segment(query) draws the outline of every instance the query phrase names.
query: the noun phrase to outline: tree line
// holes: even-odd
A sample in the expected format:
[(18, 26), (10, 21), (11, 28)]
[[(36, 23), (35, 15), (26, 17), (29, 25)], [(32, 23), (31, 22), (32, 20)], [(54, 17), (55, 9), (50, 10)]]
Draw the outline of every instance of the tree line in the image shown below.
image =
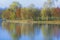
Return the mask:
[(57, 20), (58, 18), (59, 16), (60, 18), (60, 8), (40, 8), (42, 9), (36, 8), (34, 4), (32, 4), (27, 7), (22, 7), (20, 3), (16, 2), (13, 2), (10, 6), (10, 7), (5, 9), (2, 13), (2, 19), (15, 20), (32, 20), (36, 21), (45, 20)]

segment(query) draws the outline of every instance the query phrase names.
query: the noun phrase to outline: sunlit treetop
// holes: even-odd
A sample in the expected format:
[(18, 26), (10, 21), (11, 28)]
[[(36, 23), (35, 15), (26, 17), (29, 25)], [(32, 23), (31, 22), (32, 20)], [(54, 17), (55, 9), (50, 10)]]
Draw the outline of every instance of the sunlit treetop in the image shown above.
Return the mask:
[(22, 5), (18, 2), (13, 2), (10, 6), (10, 8), (20, 8), (21, 6)]

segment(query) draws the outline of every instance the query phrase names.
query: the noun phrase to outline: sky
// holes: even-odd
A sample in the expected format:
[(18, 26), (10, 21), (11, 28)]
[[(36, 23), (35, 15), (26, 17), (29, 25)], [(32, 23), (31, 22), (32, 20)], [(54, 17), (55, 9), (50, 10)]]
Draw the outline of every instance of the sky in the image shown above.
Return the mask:
[[(3, 8), (9, 7), (9, 6), (13, 1), (17, 1), (18, 2), (24, 7), (26, 7), (30, 5), (30, 4), (34, 4), (35, 6), (39, 8), (43, 7), (43, 4), (48, 0), (0, 0), (0, 7)], [(60, 7), (59, 4), (60, 6), (60, 0), (57, 0), (57, 2), (55, 1), (54, 3), (56, 4), (54, 5)]]

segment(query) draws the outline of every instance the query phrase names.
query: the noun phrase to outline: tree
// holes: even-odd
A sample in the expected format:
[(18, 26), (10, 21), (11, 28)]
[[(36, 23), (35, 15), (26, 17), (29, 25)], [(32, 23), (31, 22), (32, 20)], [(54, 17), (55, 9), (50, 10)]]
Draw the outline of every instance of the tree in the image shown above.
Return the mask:
[(2, 18), (5, 19), (3, 18), (7, 19), (10, 19), (10, 11), (7, 9), (3, 11)]
[(28, 9), (26, 8), (22, 8), (21, 11), (21, 19), (23, 20), (24, 19), (28, 19)]
[(0, 18), (2, 18), (2, 16), (4, 9), (0, 8)]
[(16, 19), (21, 19), (21, 8), (17, 8), (16, 11)]
[(38, 20), (39, 15), (40, 13), (40, 9), (36, 8), (34, 4), (30, 4), (28, 8), (29, 10), (29, 17), (35, 21)]
[(11, 14), (10, 15), (10, 19), (13, 20), (15, 19), (15, 13), (14, 12), (10, 12)]
[(46, 14), (46, 8), (43, 8), (41, 11), (41, 20), (46, 20), (47, 15)]
[(60, 8), (52, 8), (51, 11), (53, 18), (53, 20), (60, 20), (59, 16), (60, 18)]
[(20, 19), (21, 15), (21, 5), (17, 2), (13, 2), (10, 6), (10, 7), (5, 10), (4, 11), (2, 15), (2, 18), (14, 20), (15, 19)]
[(10, 6), (11, 9), (15, 10), (17, 8), (21, 8), (21, 4), (18, 2), (13, 2)]
[(14, 18), (19, 19), (20, 19), (21, 15), (21, 4), (17, 2), (13, 2), (10, 6), (10, 9), (14, 12), (13, 16), (15, 14), (16, 17)]
[(52, 11), (53, 16), (56, 17), (60, 17), (60, 8), (54, 8)]

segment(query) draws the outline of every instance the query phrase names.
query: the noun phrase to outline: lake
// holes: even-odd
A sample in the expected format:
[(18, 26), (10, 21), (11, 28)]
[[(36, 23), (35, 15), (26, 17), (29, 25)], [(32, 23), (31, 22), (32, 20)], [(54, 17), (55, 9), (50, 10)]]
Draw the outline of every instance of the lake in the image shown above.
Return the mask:
[(60, 25), (56, 24), (43, 24), (33, 23), (35, 24), (28, 23), (24, 24), (26, 23), (11, 23), (2, 21), (2, 19), (0, 19), (0, 40), (60, 40), (60, 33), (59, 35), (60, 31), (60, 28), (59, 30), (60, 26)]

